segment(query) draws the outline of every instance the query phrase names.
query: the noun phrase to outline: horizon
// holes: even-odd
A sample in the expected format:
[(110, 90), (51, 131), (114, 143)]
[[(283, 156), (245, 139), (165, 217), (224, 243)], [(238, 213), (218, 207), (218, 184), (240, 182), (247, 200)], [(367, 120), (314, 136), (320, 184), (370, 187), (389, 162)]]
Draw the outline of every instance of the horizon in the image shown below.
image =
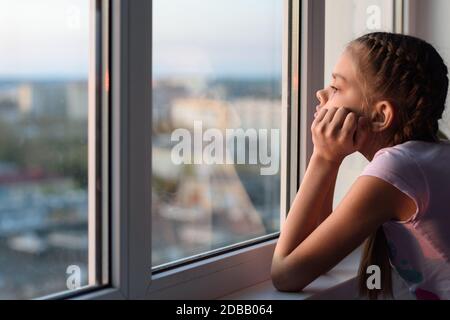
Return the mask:
[[(199, 77), (195, 75), (161, 76), (157, 78), (152, 78), (152, 80), (163, 81), (163, 80), (186, 79), (195, 79), (200, 78), (209, 82), (216, 81), (232, 80), (265, 81), (281, 81), (282, 79), (281, 75), (277, 76), (273, 75), (259, 75), (244, 74), (240, 75), (219, 75), (208, 77)], [(84, 77), (80, 77), (69, 75), (59, 75), (55, 76), (39, 75), (24, 76), (12, 76), (10, 77), (0, 76), (0, 83), (15, 82), (42, 82), (65, 81), (74, 81), (87, 82), (88, 78)]]

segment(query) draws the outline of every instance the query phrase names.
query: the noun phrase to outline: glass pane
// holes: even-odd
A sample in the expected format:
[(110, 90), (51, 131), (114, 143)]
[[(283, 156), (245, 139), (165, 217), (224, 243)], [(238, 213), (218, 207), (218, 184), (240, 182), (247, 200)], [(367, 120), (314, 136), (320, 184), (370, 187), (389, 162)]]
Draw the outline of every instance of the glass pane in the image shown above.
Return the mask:
[[(333, 68), (343, 50), (348, 42), (366, 33), (377, 31), (385, 31), (392, 32), (394, 24), (394, 0), (380, 0), (376, 1), (372, 0), (326, 0), (325, 47), (325, 73), (324, 77), (325, 81), (324, 86), (329, 85)], [(345, 158), (340, 168), (336, 184), (334, 199), (334, 208), (337, 206), (368, 162), (365, 157), (359, 153), (355, 153)]]
[(87, 210), (88, 206), (87, 181), (87, 137), (89, 34), (89, 0), (0, 0), (0, 229), (0, 299), (29, 299), (77, 288), (88, 285), (88, 239)]
[(279, 231), (280, 201), (280, 158), (282, 35), (283, 1), (275, 0), (158, 0), (153, 2), (154, 21), (153, 64), (153, 125), (152, 234), (153, 241), (152, 260), (154, 267), (235, 244)]

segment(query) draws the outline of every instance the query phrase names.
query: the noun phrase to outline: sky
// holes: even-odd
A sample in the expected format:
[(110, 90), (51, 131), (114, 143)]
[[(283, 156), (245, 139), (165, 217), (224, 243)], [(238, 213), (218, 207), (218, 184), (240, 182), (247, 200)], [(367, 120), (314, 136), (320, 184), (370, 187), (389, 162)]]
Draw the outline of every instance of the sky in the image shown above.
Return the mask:
[[(279, 76), (281, 72), (282, 19), (283, 1), (279, 0), (153, 0), (153, 73), (155, 78), (178, 75), (225, 76)], [(23, 77), (44, 78), (62, 77), (75, 78), (87, 78), (89, 63), (89, 0), (0, 0), (0, 78), (19, 78)]]
[(0, 0), (0, 78), (15, 77), (41, 77), (45, 78), (58, 77), (87, 77), (89, 62), (89, 0)]
[(154, 17), (153, 26), (154, 30), (153, 49), (154, 73), (158, 75), (199, 73), (203, 75), (212, 75), (216, 74), (227, 75), (277, 75), (281, 73), (282, 42), (282, 23), (283, 1), (279, 0), (155, 0), (154, 5)]

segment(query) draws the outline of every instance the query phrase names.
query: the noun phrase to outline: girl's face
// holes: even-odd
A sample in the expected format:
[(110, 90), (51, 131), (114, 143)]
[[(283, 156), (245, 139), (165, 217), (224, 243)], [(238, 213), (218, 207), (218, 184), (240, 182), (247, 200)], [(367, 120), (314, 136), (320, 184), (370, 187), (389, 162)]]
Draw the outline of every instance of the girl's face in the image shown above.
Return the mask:
[(345, 107), (358, 115), (362, 115), (363, 109), (363, 95), (357, 81), (355, 67), (351, 59), (351, 57), (346, 51), (340, 57), (334, 68), (331, 81), (329, 85), (323, 89), (318, 91), (316, 95), (319, 101), (318, 109), (334, 107), (338, 108)]

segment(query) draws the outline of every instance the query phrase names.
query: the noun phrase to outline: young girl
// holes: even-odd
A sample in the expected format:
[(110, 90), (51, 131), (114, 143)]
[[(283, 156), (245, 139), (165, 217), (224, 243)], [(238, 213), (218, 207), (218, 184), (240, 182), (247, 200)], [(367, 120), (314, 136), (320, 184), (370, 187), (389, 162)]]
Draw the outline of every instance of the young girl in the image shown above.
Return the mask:
[[(441, 57), (431, 45), (415, 37), (389, 33), (370, 33), (351, 42), (341, 56), (334, 69), (332, 84), (317, 93), (320, 104), (311, 127), (314, 150), (306, 173), (283, 227), (274, 253), (272, 265), (272, 280), (275, 287), (282, 291), (300, 291), (316, 278), (329, 270), (367, 239), (359, 271), (360, 294), (370, 298), (392, 297), (391, 269), (398, 274), (417, 299), (450, 299), (450, 144), (438, 138), (438, 120), (443, 114), (448, 88), (447, 68)], [(364, 155), (370, 162), (352, 186), (340, 204), (333, 211), (332, 202), (337, 174), (341, 163), (346, 156), (357, 151)], [(381, 290), (369, 289), (366, 282), (371, 275), (366, 268), (376, 264), (381, 270)]]

